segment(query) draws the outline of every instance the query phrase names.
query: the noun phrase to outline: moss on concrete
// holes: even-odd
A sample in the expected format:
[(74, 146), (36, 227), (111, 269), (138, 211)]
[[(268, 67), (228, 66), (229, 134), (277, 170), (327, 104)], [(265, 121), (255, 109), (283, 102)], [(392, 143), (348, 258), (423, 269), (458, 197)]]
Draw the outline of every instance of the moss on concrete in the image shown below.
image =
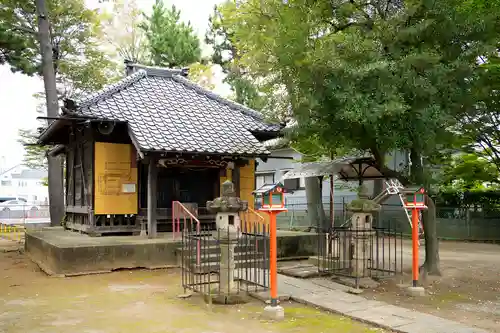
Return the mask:
[(326, 332), (345, 333), (356, 333), (379, 332), (383, 332), (383, 330), (376, 328), (366, 326), (349, 318), (338, 315), (325, 312), (311, 307), (295, 304), (291, 304), (285, 307), (285, 320), (283, 321), (270, 324), (271, 327), (278, 332), (289, 332), (312, 333)]

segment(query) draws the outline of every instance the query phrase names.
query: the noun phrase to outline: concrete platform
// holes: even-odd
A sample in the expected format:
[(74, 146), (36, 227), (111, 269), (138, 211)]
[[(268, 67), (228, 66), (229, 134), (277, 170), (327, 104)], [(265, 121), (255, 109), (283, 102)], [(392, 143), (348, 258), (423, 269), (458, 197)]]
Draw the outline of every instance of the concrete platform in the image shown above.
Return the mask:
[[(150, 239), (140, 236), (114, 236), (92, 237), (79, 233), (65, 230), (60, 227), (53, 227), (37, 230), (26, 230), (25, 241), (25, 253), (48, 274), (58, 276), (67, 276), (108, 272), (119, 269), (144, 268), (150, 269), (159, 268), (178, 267), (176, 253), (181, 244), (180, 240), (174, 240), (171, 233), (160, 233), (158, 238)], [(316, 254), (317, 248), (315, 244), (317, 235), (313, 233), (285, 231), (278, 231), (278, 257), (282, 259), (290, 259), (307, 257)]]

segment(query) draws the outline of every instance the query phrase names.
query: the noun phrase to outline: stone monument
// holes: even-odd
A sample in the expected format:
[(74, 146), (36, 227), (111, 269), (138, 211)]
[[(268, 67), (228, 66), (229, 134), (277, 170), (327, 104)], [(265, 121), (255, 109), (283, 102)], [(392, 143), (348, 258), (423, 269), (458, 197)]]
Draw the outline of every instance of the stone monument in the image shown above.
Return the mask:
[(372, 227), (373, 217), (372, 213), (380, 211), (381, 206), (369, 198), (366, 187), (361, 185), (357, 199), (353, 200), (347, 207), (347, 211), (352, 213), (350, 231), (345, 234), (351, 234), (349, 241), (351, 263), (350, 267), (351, 273), (354, 277), (360, 278), (369, 276), (370, 261), (372, 260), (372, 250), (371, 246), (373, 237), (375, 233)]
[(213, 200), (207, 202), (207, 210), (212, 213), (216, 213), (216, 231), (212, 234), (218, 241), (220, 249), (219, 289), (211, 296), (214, 303), (230, 304), (239, 303), (244, 301), (235, 284), (234, 279), (235, 268), (234, 255), (234, 250), (241, 235), (240, 221), (239, 212), (248, 210), (248, 202), (236, 197), (233, 183), (227, 179), (222, 185), (221, 196)]

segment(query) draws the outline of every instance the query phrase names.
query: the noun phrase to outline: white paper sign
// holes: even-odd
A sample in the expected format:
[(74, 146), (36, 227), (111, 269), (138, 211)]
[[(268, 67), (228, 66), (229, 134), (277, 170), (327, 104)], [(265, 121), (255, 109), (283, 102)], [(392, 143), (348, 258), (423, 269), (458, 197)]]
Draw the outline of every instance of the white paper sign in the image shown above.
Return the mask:
[(125, 193), (135, 193), (136, 191), (136, 185), (134, 184), (123, 184), (122, 187), (122, 192)]

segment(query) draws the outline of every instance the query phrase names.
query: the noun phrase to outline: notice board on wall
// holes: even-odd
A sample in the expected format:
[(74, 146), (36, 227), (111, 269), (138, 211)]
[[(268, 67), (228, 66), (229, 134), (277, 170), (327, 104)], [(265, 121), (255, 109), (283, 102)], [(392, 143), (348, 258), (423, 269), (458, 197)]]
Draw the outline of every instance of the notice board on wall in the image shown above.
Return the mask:
[(94, 168), (95, 172), (94, 183), (95, 194), (94, 199), (94, 208), (95, 214), (137, 214), (138, 206), (137, 162), (135, 148), (130, 144), (123, 144), (95, 142), (95, 155)]

